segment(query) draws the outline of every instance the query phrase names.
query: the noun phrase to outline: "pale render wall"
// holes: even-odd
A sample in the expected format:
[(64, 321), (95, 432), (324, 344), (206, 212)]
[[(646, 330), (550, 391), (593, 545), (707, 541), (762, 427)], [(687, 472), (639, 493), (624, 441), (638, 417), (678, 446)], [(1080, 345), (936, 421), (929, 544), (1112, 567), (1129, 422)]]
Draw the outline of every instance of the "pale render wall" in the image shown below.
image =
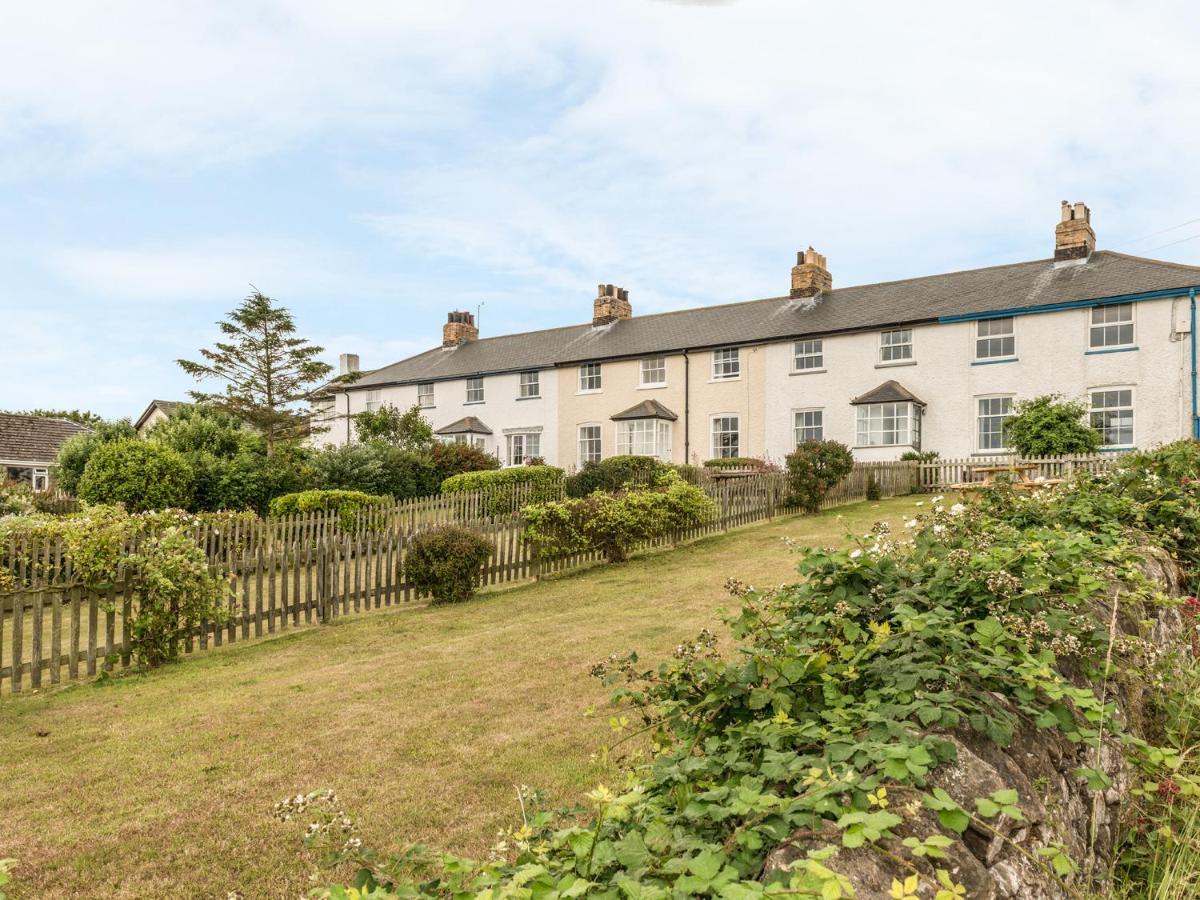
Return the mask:
[[(559, 457), (564, 465), (578, 465), (578, 427), (585, 424), (600, 424), (603, 457), (617, 454), (617, 425), (610, 417), (648, 399), (656, 400), (676, 414), (672, 429), (672, 461), (702, 462), (711, 457), (711, 418), (717, 415), (738, 415), (742, 456), (762, 456), (764, 449), (766, 347), (740, 347), (741, 376), (735, 379), (713, 380), (713, 351), (690, 351), (686, 366), (684, 354), (666, 355), (666, 385), (640, 388), (640, 359), (602, 361), (603, 389), (599, 392), (579, 392), (579, 366), (565, 366), (559, 369), (560, 422)], [(690, 385), (690, 427), (685, 429), (685, 367)], [(685, 430), (688, 449), (685, 455)]]
[[(502, 462), (507, 463), (507, 445), (504, 429), (541, 429), (541, 454), (550, 465), (558, 465), (558, 378), (554, 369), (542, 369), (539, 374), (541, 397), (523, 399), (519, 398), (519, 372), (484, 376), (484, 403), (466, 403), (466, 379), (454, 379), (434, 382), (434, 406), (423, 409), (422, 413), (435, 430), (467, 416), (474, 416), (492, 429), (493, 435), (487, 436), (484, 449), (499, 456)], [(332, 421), (330, 432), (314, 437), (315, 446), (347, 443), (347, 397), (349, 402), (349, 437), (354, 438), (352, 416), (365, 411), (367, 392), (362, 388), (337, 394), (337, 418)], [(417, 402), (417, 384), (381, 386), (381, 402), (405, 411)]]
[[(1087, 355), (1089, 309), (1016, 316), (1016, 362), (974, 365), (975, 322), (926, 325), (914, 328), (914, 365), (885, 366), (878, 363), (878, 332), (824, 338), (825, 372), (792, 375), (792, 342), (773, 344), (767, 350), (766, 379), (771, 386), (766, 409), (767, 455), (780, 458), (793, 448), (793, 412), (798, 409), (823, 408), (825, 437), (855, 445), (855, 411), (848, 401), (893, 378), (927, 403), (923, 425), (922, 449), (939, 451), (943, 457), (965, 457), (977, 452), (976, 421), (977, 397), (1010, 394), (1017, 400), (1052, 392), (1083, 399), (1090, 389), (1108, 386), (1134, 388), (1135, 443), (1144, 448), (1190, 434), (1190, 366), (1186, 297), (1134, 303), (1136, 351)], [(896, 459), (906, 448), (868, 448), (854, 451), (859, 459)]]

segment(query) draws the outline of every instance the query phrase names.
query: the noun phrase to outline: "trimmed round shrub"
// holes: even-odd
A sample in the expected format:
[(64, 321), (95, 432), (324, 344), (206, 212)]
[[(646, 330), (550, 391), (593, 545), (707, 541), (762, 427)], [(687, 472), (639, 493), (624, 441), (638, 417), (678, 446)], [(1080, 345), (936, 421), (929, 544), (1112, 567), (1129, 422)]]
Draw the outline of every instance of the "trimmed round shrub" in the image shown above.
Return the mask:
[(827, 493), (852, 471), (854, 462), (851, 452), (845, 445), (835, 441), (805, 441), (786, 457), (791, 500), (808, 513), (818, 512)]
[(451, 494), (469, 492), (483, 492), (487, 494), (486, 509), (490, 515), (502, 515), (518, 511), (519, 506), (559, 499), (562, 495), (565, 476), (560, 468), (544, 466), (520, 466), (504, 469), (469, 472), (450, 477), (441, 484), (442, 494)]
[(85, 502), (100, 504), (122, 504), (130, 513), (169, 508), (189, 509), (193, 500), (193, 471), (184, 456), (173, 449), (157, 443), (138, 439), (122, 439), (96, 447), (88, 459), (78, 485), (78, 496)]
[(340, 526), (347, 529), (353, 526), (360, 511), (393, 504), (393, 499), (388, 496), (369, 495), (363, 492), (343, 490), (308, 490), (283, 495), (273, 499), (270, 504), (270, 515), (279, 517), (314, 512), (338, 513)]
[(673, 471), (672, 466), (662, 462), (655, 457), (635, 455), (617, 455), (598, 461), (586, 463), (578, 472), (566, 480), (566, 492), (569, 497), (584, 497), (596, 491), (618, 491), (630, 486), (644, 486), (656, 483), (665, 473)]
[(435, 472), (436, 483), (440, 485), (444, 480), (458, 474), (475, 471), (494, 470), (501, 466), (497, 457), (481, 449), (468, 444), (435, 442), (430, 448), (429, 453)]
[(462, 602), (471, 598), (475, 592), (483, 567), (491, 557), (492, 544), (473, 531), (457, 526), (443, 526), (420, 533), (414, 538), (405, 562), (404, 577), (421, 594), (431, 594), (433, 605)]

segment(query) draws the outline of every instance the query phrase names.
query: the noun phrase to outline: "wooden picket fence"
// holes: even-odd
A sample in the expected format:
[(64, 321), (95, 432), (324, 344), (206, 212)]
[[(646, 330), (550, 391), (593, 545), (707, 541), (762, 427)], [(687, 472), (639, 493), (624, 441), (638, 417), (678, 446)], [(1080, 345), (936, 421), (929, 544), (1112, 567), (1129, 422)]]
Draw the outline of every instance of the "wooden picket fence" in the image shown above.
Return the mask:
[(932, 492), (945, 489), (951, 485), (978, 481), (977, 470), (982, 467), (1004, 465), (1035, 465), (1038, 469), (1030, 474), (1034, 477), (1063, 478), (1079, 471), (1100, 474), (1109, 470), (1124, 454), (1120, 453), (1021, 457), (1012, 454), (951, 459), (937, 459), (915, 463), (918, 468), (918, 485), (921, 490)]
[[(482, 586), (512, 583), (570, 571), (603, 561), (595, 550), (546, 561), (522, 536), (523, 523), (519, 512), (493, 515), (483, 499), (433, 499), (387, 507), (382, 519), (340, 521), (334, 516), (314, 514), (258, 523), (234, 521), (225, 534), (207, 525), (197, 525), (196, 539), (208, 552), (212, 572), (228, 582), (223, 620), (198, 623), (186, 640), (185, 655), (305, 626), (330, 622), (340, 617), (403, 604), (420, 599), (415, 587), (404, 579), (405, 563), (414, 538), (428, 528), (454, 521), (472, 528), (492, 545), (492, 554), (479, 579)], [(41, 688), (130, 666), (133, 662), (131, 625), (137, 602), (137, 585), (124, 575), (103, 591), (88, 591), (74, 583), (70, 558), (61, 545), (26, 539), (10, 548), (9, 558), (25, 560), (14, 571), (19, 590), (0, 597), (0, 693)], [(648, 547), (670, 546), (791, 512), (785, 473), (765, 473), (737, 479), (723, 479), (703, 485), (719, 511), (711, 523), (654, 541)], [(826, 499), (826, 507), (866, 499), (873, 481), (882, 497), (911, 493), (917, 485), (917, 469), (914, 463), (861, 463)]]

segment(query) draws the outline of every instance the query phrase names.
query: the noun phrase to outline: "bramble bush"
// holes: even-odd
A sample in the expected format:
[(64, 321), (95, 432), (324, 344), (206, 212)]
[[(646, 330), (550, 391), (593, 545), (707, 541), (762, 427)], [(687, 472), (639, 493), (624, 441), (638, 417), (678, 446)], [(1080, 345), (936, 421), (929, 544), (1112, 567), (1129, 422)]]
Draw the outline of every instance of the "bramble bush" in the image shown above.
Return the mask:
[(786, 459), (791, 502), (799, 505), (804, 512), (813, 513), (819, 512), (826, 494), (852, 471), (854, 463), (850, 450), (843, 444), (829, 440), (802, 442)]
[[(58, 516), (39, 514), (0, 519), (0, 574), (20, 568), (35, 575), (50, 574), (39, 569), (47, 562), (30, 554), (22, 560), (9, 554), (21, 554), (27, 545), (7, 540), (12, 534), (32, 538), (33, 547), (40, 541), (61, 541), (71, 562), (69, 582), (101, 593), (101, 605), (110, 610), (118, 608), (120, 597), (113, 599), (106, 589), (123, 583), (133, 599), (134, 616), (130, 621), (131, 649), (139, 666), (152, 667), (176, 659), (188, 634), (200, 621), (223, 622), (227, 613), (223, 602), (226, 586), (222, 579), (210, 573), (207, 557), (191, 535), (192, 517), (179, 509), (132, 514), (119, 507), (94, 505), (77, 514)], [(10, 577), (7, 590), (18, 587)]]
[(430, 594), (434, 604), (462, 602), (471, 598), (476, 590), (482, 569), (491, 556), (492, 545), (477, 533), (458, 526), (442, 526), (419, 533), (414, 539), (405, 561), (404, 574), (420, 594)]
[(487, 512), (492, 515), (503, 515), (516, 512), (521, 505), (537, 503), (560, 499), (563, 495), (565, 475), (562, 469), (544, 465), (527, 465), (501, 469), (467, 472), (452, 476), (441, 483), (441, 493), (446, 494), (473, 492), (485, 492), (487, 496)]
[(193, 499), (193, 471), (183, 455), (167, 446), (134, 438), (102, 444), (91, 453), (78, 484), (78, 494), (81, 500), (95, 504), (122, 504), (130, 513), (169, 508), (188, 509)]
[(655, 485), (616, 493), (597, 492), (585, 497), (528, 506), (522, 511), (525, 519), (524, 538), (535, 543), (540, 557), (551, 558), (594, 549), (603, 552), (608, 562), (621, 562), (640, 543), (699, 526), (711, 521), (716, 512), (715, 505), (702, 490), (685, 482), (678, 474), (668, 470), (657, 478)]
[(314, 512), (337, 513), (342, 528), (349, 529), (353, 526), (360, 512), (391, 505), (393, 500), (390, 496), (370, 495), (360, 491), (340, 490), (308, 490), (275, 497), (270, 504), (270, 515), (279, 517)]
[[(1200, 446), (1189, 442), (1138, 457), (1107, 478), (1080, 473), (1056, 490), (1025, 494), (997, 487), (969, 506), (933, 500), (895, 535), (881, 524), (846, 549), (805, 551), (798, 583), (767, 591), (730, 583), (743, 608), (726, 621), (738, 646), (725, 654), (707, 629), (656, 668), (616, 655), (594, 668), (629, 714), (612, 717), (617, 746), (633, 740), (623, 786), (590, 791), (591, 818), (523, 806), (523, 821), (506, 835), (502, 854), (480, 863), (414, 848), (391, 858), (363, 848), (361, 839), (319, 825), (310, 829), (309, 845), (326, 853), (325, 862), (357, 866), (355, 886), (371, 897), (456, 897), (751, 898), (784, 894), (830, 898), (853, 896), (841, 849), (874, 848), (901, 871), (888, 896), (956, 900), (967, 890), (953, 878), (947, 850), (969, 830), (1022, 857), (1065, 895), (1082, 897), (1105, 872), (1089, 872), (1046, 832), (1032, 852), (1002, 822), (1020, 823), (1041, 800), (1004, 787), (966, 802), (931, 784), (931, 772), (956, 760), (955, 733), (1005, 747), (1019, 722), (1079, 746), (1091, 764), (1073, 772), (1096, 793), (1113, 786), (1099, 747), (1116, 747), (1146, 782), (1129, 793), (1138, 799), (1122, 861), (1124, 883), (1144, 887), (1149, 857), (1173, 846), (1200, 793), (1200, 774), (1188, 768), (1167, 715), (1188, 700), (1181, 691), (1182, 648), (1152, 645), (1154, 608), (1179, 605), (1142, 574), (1144, 555), (1158, 545), (1190, 564), (1200, 558)], [(1162, 744), (1152, 744), (1117, 719), (1112, 701), (1125, 684), (1156, 685), (1144, 731)], [(797, 862), (763, 876), (769, 853), (791, 843)], [(1181, 609), (1193, 641), (1199, 601), (1189, 597)], [(1123, 631), (1110, 629), (1111, 599), (1119, 588)], [(301, 798), (306, 809), (324, 802), (314, 794)]]
[(642, 486), (652, 484), (665, 473), (672, 470), (672, 466), (653, 457), (636, 455), (620, 455), (585, 463), (577, 473), (566, 479), (566, 492), (568, 497), (585, 497), (596, 491), (619, 491), (631, 485)]

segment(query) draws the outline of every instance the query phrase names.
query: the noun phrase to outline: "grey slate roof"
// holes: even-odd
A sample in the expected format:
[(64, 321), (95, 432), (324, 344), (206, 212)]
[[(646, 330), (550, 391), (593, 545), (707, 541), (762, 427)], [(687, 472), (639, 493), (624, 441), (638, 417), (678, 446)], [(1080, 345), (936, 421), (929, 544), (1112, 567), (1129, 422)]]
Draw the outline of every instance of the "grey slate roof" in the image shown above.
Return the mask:
[(675, 413), (654, 399), (647, 399), (630, 408), (611, 416), (611, 420), (615, 421), (637, 419), (653, 418), (674, 421), (678, 418)]
[(548, 367), (553, 365), (821, 335), (937, 320), (941, 316), (965, 315), (1107, 298), (1136, 293), (1200, 286), (1200, 268), (1131, 256), (1111, 251), (1098, 251), (1085, 262), (1056, 263), (1053, 258), (868, 285), (837, 288), (814, 299), (771, 298), (634, 317), (603, 326), (577, 325), (477, 340), (448, 349), (437, 348), (370, 372), (349, 389)]
[(68, 438), (91, 430), (87, 427), (68, 420), (38, 416), (0, 413), (0, 463), (9, 462), (35, 463), (47, 466), (54, 463), (60, 447)]
[(851, 400), (850, 405), (859, 405), (879, 403), (902, 402), (914, 402), (922, 406), (927, 404), (898, 382), (894, 380), (888, 380), (877, 387)]
[(436, 434), (444, 435), (461, 434), (493, 434), (492, 430), (476, 417), (468, 416), (436, 430)]

